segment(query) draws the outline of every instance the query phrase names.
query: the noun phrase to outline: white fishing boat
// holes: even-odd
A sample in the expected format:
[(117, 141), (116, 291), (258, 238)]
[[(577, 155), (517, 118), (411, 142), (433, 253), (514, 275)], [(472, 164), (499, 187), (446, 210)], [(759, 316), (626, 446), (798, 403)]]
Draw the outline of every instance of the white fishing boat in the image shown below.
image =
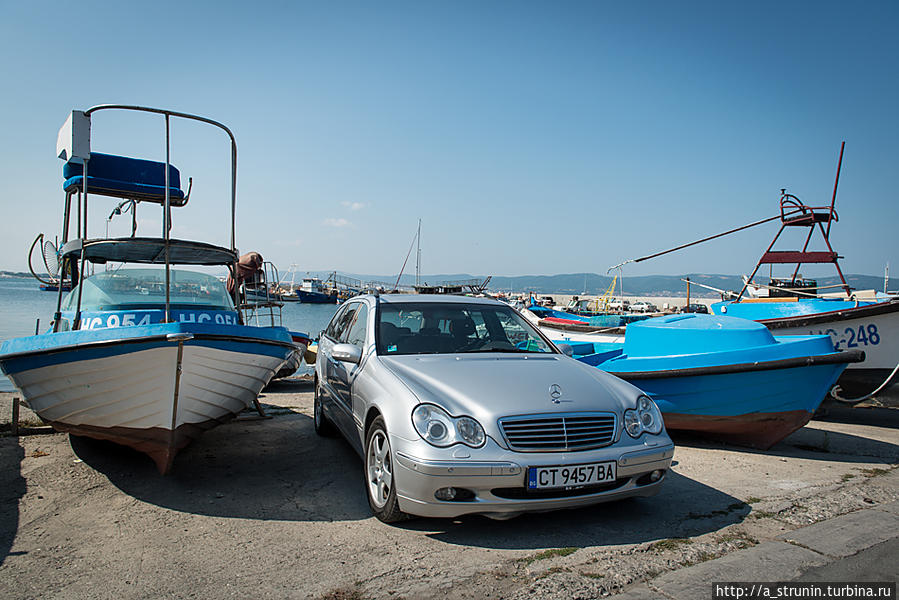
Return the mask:
[[(22, 394), (29, 407), (58, 430), (107, 440), (133, 447), (151, 456), (163, 474), (170, 469), (176, 453), (203, 431), (229, 419), (256, 403), (258, 393), (297, 351), (289, 333), (284, 327), (249, 325), (239, 308), (237, 285), (229, 295), (221, 281), (209, 274), (176, 269), (175, 265), (225, 266), (238, 278), (235, 226), (237, 145), (228, 127), (206, 118), (178, 112), (136, 106), (104, 105), (72, 113), (60, 132), (57, 151), (64, 160), (65, 200), (58, 277), (74, 285), (68, 296), (60, 290), (51, 329), (46, 333), (5, 341), (0, 349), (0, 367)], [(229, 247), (170, 238), (171, 209), (187, 205), (190, 196), (180, 189), (180, 172), (169, 163), (169, 123), (174, 118), (203, 122), (219, 128), (229, 136), (231, 152), (231, 233)], [(162, 115), (166, 123), (166, 161), (158, 162), (92, 152), (90, 134), (91, 120), (103, 110), (135, 111)], [(128, 199), (137, 204), (150, 203), (162, 207), (162, 236), (129, 238), (89, 238), (87, 210), (97, 202), (95, 195)], [(82, 278), (88, 264), (145, 264), (137, 269), (118, 268)]]

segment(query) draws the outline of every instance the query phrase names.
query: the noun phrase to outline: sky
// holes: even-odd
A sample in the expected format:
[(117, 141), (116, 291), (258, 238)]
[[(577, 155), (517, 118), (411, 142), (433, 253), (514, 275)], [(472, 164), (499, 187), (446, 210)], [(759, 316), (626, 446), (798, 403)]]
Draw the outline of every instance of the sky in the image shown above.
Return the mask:
[[(397, 274), (421, 220), (422, 274), (525, 275), (607, 271), (612, 265), (778, 214), (781, 187), (813, 206), (830, 205), (841, 141), (846, 141), (831, 239), (845, 273), (882, 275), (887, 264), (899, 275), (899, 191), (899, 3), (892, 1), (617, 2), (437, 1), (383, 2), (155, 2), (136, 11), (128, 2), (1, 2), (0, 6), (0, 109), (4, 115), (0, 149), (0, 270), (26, 271), (28, 249), (37, 234), (59, 236), (63, 203), (61, 161), (55, 157), (56, 134), (71, 110), (107, 103), (137, 104), (194, 113), (222, 122), (234, 132), (238, 146), (237, 247), (242, 252), (257, 250), (281, 269)], [(230, 234), (230, 151), (225, 134), (207, 126), (173, 121), (171, 160), (193, 184), (191, 201), (174, 214), (173, 236), (228, 245)], [(749, 272), (778, 229), (771, 223), (717, 241), (624, 268), (624, 275)], [(158, 160), (166, 158), (161, 118), (104, 111), (92, 118), (92, 150)], [(89, 209), (89, 236), (128, 235), (130, 218), (108, 219), (116, 200), (95, 196)], [(139, 235), (161, 235), (161, 208), (143, 203), (139, 208)], [(798, 249), (802, 242), (794, 232), (774, 249)]]

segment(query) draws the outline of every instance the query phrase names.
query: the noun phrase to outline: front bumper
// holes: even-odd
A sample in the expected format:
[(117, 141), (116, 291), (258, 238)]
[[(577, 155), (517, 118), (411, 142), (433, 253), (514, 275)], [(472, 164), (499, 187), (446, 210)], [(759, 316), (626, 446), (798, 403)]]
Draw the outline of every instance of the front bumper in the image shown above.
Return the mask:
[[(420, 516), (451, 518), (466, 514), (481, 514), (496, 518), (507, 518), (525, 512), (536, 512), (578, 507), (631, 497), (651, 496), (657, 493), (672, 462), (674, 446), (666, 436), (659, 436), (647, 443), (619, 448), (614, 446), (586, 452), (556, 453), (520, 453), (503, 450), (495, 460), (483, 460), (477, 455), (465, 459), (441, 460), (419, 458), (414, 451), (417, 444), (403, 444), (403, 440), (394, 440), (394, 477), (401, 511)], [(527, 490), (527, 468), (533, 466), (570, 465), (611, 461), (617, 462), (617, 481), (591, 488), (533, 492)], [(461, 500), (439, 500), (434, 496), (438, 489), (448, 487), (466, 490)], [(650, 481), (648, 475), (657, 469), (664, 473), (657, 481)], [(473, 450), (471, 454), (483, 454)]]

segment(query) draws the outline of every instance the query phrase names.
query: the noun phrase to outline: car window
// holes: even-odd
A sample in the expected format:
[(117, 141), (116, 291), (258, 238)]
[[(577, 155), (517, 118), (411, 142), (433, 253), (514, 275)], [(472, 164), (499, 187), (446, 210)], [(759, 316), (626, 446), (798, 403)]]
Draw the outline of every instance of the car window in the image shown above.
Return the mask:
[(377, 325), (377, 352), (383, 355), (491, 352), (555, 352), (552, 348), (521, 315), (509, 307), (489, 304), (441, 303), (381, 303)]
[(346, 304), (338, 309), (330, 321), (323, 333), (326, 336), (333, 339), (336, 339), (334, 334), (335, 334), (338, 322), (340, 321), (344, 312), (345, 312), (347, 308)]
[(352, 322), (359, 305), (357, 302), (346, 306), (340, 314), (336, 315), (328, 329), (326, 335), (336, 341), (340, 340)]
[(364, 304), (360, 304), (358, 309), (355, 314), (355, 319), (342, 338), (340, 342), (344, 342), (360, 347), (364, 347), (367, 327), (368, 315), (368, 307)]

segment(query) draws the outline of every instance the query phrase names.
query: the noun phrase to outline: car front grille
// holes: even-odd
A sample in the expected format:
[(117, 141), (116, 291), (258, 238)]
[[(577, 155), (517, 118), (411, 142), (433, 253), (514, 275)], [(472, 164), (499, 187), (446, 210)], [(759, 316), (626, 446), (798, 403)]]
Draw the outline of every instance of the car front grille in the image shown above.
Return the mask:
[(591, 449), (608, 445), (614, 441), (617, 422), (615, 413), (568, 413), (564, 414), (554, 414), (508, 417), (498, 420), (501, 430), (509, 447), (514, 450), (532, 452), (575, 451)]

